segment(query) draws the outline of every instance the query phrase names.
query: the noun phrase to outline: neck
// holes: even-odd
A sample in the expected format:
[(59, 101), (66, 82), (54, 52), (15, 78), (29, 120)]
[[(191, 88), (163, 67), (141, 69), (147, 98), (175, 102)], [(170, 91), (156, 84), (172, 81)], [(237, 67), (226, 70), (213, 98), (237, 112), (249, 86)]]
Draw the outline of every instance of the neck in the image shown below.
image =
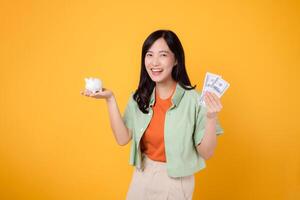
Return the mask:
[(163, 99), (167, 99), (172, 93), (175, 86), (177, 82), (173, 80), (163, 83), (156, 83), (156, 86), (155, 87), (160, 98)]

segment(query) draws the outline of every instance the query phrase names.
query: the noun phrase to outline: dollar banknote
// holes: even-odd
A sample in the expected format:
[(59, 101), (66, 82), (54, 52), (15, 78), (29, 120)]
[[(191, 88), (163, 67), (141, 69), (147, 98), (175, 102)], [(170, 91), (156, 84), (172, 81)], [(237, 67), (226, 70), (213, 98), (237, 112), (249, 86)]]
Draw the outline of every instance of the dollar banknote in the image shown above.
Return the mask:
[(215, 94), (216, 94), (220, 99), (230, 85), (227, 81), (226, 81), (219, 75), (208, 72), (207, 72), (205, 76), (202, 92), (198, 100), (200, 105), (205, 106), (204, 95), (206, 91), (207, 91), (211, 92)]

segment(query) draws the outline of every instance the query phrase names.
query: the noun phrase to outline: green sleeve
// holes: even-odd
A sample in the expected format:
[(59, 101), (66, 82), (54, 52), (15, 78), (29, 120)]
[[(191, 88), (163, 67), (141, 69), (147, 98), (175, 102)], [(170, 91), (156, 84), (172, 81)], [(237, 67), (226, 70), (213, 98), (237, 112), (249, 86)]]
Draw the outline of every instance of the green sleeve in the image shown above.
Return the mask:
[(133, 100), (134, 102), (133, 98), (132, 94), (131, 94), (126, 106), (125, 110), (123, 114), (123, 117), (122, 118), (125, 125), (128, 129), (132, 130), (133, 128)]

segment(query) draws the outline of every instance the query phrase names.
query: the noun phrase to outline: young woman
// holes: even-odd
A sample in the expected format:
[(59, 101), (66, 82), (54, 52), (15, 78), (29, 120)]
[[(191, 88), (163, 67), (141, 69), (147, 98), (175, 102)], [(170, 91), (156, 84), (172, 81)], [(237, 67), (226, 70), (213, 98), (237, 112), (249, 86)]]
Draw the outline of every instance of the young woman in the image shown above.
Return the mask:
[(175, 33), (169, 30), (157, 30), (149, 35), (143, 43), (142, 52), (140, 80), (137, 90), (130, 95), (123, 117), (120, 114), (113, 92), (107, 89), (93, 94), (86, 90), (80, 94), (95, 98), (106, 99), (109, 112), (111, 126), (116, 140), (119, 145), (125, 145), (131, 140), (130, 159), (130, 164), (135, 166), (134, 172), (127, 195), (127, 200), (140, 200), (147, 199), (151, 200), (170, 199), (186, 200), (192, 198), (194, 190), (194, 174), (205, 167), (205, 161), (212, 156), (217, 143), (216, 136), (224, 132), (216, 115), (221, 111), (222, 107), (220, 100), (215, 94), (207, 92), (204, 97), (206, 107), (202, 107), (198, 102), (199, 94), (191, 84), (186, 71), (184, 51), (180, 41)]

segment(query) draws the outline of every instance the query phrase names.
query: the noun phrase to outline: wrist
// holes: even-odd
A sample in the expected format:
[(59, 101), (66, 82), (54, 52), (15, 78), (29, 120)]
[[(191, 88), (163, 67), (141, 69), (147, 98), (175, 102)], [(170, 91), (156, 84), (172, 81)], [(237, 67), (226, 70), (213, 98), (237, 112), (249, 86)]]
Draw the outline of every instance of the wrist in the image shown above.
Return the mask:
[(113, 102), (115, 99), (113, 93), (110, 97), (106, 98), (107, 103)]
[(212, 120), (217, 118), (217, 113), (207, 113), (206, 118), (208, 119), (212, 119)]

